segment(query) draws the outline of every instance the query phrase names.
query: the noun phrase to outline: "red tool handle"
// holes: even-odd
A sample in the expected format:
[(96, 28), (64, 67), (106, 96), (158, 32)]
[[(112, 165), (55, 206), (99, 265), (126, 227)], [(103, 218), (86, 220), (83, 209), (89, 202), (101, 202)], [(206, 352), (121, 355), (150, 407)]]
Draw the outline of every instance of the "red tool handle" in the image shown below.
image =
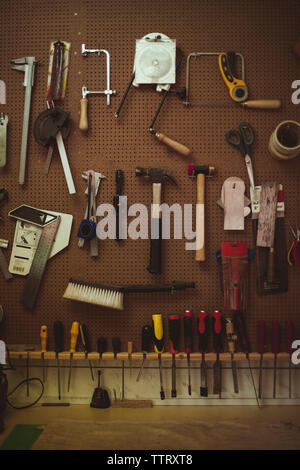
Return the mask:
[(208, 350), (208, 339), (209, 323), (209, 319), (208, 314), (204, 311), (202, 311), (198, 314), (197, 329), (199, 337), (199, 351), (205, 354)]
[(170, 350), (171, 354), (177, 354), (179, 351), (179, 346), (180, 326), (180, 319), (179, 315), (175, 314), (171, 314), (168, 318), (169, 322), (169, 330), (170, 346)]
[(258, 326), (258, 353), (262, 355), (264, 353), (265, 349), (265, 322), (264, 320), (260, 320)]
[(272, 353), (277, 354), (278, 354), (279, 350), (279, 322), (275, 320), (273, 320), (272, 323), (272, 336), (271, 347)]
[(287, 351), (290, 355), (292, 352), (292, 344), (295, 338), (295, 330), (293, 322), (291, 320), (287, 320), (286, 323), (286, 353)]
[(214, 350), (217, 354), (221, 352), (223, 348), (222, 339), (222, 335), (224, 327), (223, 317), (222, 316), (221, 312), (217, 311), (214, 311), (212, 315), (212, 321), (213, 341), (213, 346)]
[(184, 327), (184, 333), (185, 349), (185, 353), (187, 354), (191, 354), (192, 352), (192, 348), (193, 328), (193, 315), (190, 311), (186, 310), (184, 313), (184, 319), (183, 317)]

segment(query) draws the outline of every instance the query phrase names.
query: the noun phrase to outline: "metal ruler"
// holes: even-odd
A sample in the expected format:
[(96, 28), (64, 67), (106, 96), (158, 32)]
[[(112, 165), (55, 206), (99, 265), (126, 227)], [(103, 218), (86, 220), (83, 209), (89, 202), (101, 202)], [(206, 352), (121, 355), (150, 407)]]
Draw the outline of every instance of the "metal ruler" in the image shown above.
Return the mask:
[(60, 215), (57, 219), (44, 227), (40, 239), (26, 283), (22, 294), (21, 301), (24, 307), (28, 309), (33, 309), (36, 301), (42, 279), (53, 243), (60, 223)]

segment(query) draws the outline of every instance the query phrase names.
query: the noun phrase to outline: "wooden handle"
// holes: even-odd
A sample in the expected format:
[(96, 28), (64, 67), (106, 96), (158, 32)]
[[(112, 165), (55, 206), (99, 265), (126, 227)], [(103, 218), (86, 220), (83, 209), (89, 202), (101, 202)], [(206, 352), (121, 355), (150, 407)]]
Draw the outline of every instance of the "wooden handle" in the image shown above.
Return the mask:
[(88, 118), (87, 114), (88, 100), (87, 98), (82, 98), (80, 101), (81, 108), (80, 115), (80, 119), (79, 126), (80, 130), (85, 131), (89, 130), (88, 129)]
[(204, 208), (205, 190), (205, 175), (201, 173), (197, 175), (197, 194), (196, 217), (196, 246), (195, 261), (205, 261), (205, 212)]
[(249, 108), (253, 108), (270, 109), (277, 109), (281, 107), (281, 101), (279, 100), (251, 100), (243, 103), (243, 105)]
[(158, 132), (154, 134), (158, 141), (163, 143), (179, 153), (185, 156), (187, 156), (192, 152), (189, 148), (182, 144), (168, 137), (161, 133)]
[(226, 319), (226, 326), (225, 324), (227, 340), (228, 345), (228, 349), (230, 353), (234, 353), (235, 351), (235, 345), (236, 337), (234, 331), (234, 326), (231, 320), (230, 319)]
[(275, 278), (275, 257), (274, 248), (270, 248), (268, 258), (267, 280), (269, 282), (267, 283), (271, 283), (274, 282)]

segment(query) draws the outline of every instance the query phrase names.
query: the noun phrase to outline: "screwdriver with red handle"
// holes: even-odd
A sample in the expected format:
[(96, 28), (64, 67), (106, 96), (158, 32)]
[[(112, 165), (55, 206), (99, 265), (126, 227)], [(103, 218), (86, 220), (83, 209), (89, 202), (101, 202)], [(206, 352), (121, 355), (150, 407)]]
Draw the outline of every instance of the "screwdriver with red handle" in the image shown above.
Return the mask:
[(222, 384), (222, 371), (220, 358), (219, 356), (222, 351), (223, 347), (223, 337), (224, 323), (222, 315), (218, 310), (215, 310), (212, 315), (212, 321), (213, 343), (213, 347), (214, 351), (217, 355), (216, 362), (214, 363), (213, 370), (214, 381), (213, 384), (213, 393), (219, 395), (219, 398), (221, 398)]
[(191, 395), (191, 386), (190, 365), (190, 355), (192, 352), (193, 327), (193, 314), (188, 310), (187, 309), (184, 313), (184, 319), (183, 317), (184, 327), (184, 333), (185, 351), (186, 355), (187, 353), (188, 373), (188, 394)]
[(175, 314), (168, 315), (169, 327), (170, 350), (172, 357), (172, 386), (171, 395), (173, 399), (177, 396), (176, 385), (176, 362), (175, 355), (179, 353), (179, 348), (180, 326), (180, 319), (179, 315)]
[(259, 381), (258, 394), (259, 400), (262, 396), (262, 373), (263, 367), (262, 369), (263, 363), (263, 355), (265, 351), (265, 342), (266, 336), (265, 331), (266, 331), (265, 327), (265, 323), (264, 320), (260, 320), (258, 326), (258, 352), (260, 355), (259, 377)]
[(277, 355), (279, 352), (280, 334), (279, 327), (279, 323), (277, 320), (273, 320), (272, 323), (272, 333), (271, 348), (272, 352), (274, 355), (274, 360), (273, 391), (273, 398), (276, 398), (276, 383), (277, 363)]
[(291, 320), (287, 320), (285, 326), (286, 346), (286, 351), (289, 355), (289, 398), (291, 398), (292, 383), (291, 382), (292, 377), (291, 374), (291, 360), (292, 348), (292, 344), (295, 338), (295, 330), (293, 322)]
[(205, 354), (208, 352), (208, 344), (209, 322), (209, 317), (207, 313), (202, 309), (198, 315), (197, 328), (199, 339), (199, 350), (202, 354), (202, 357), (200, 371), (201, 384), (200, 389), (200, 397), (208, 397), (207, 374), (207, 370), (205, 358)]

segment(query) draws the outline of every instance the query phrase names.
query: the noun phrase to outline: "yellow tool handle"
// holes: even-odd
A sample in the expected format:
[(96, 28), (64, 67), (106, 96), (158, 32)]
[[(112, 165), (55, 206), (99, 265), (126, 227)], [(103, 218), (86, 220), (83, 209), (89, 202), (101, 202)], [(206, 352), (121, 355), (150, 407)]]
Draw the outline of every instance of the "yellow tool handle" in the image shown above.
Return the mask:
[(87, 131), (88, 129), (88, 116), (87, 112), (88, 104), (88, 99), (86, 98), (82, 98), (80, 101), (81, 110), (80, 111), (80, 116), (79, 129), (83, 131)]
[(79, 331), (79, 322), (74, 322), (72, 323), (71, 332), (71, 340), (70, 349), (70, 353), (74, 353), (76, 349), (76, 345)]
[(164, 339), (163, 324), (162, 315), (160, 314), (154, 314), (152, 315), (154, 343), (154, 348), (155, 352), (159, 354), (163, 352), (164, 348)]
[(168, 137), (162, 133), (156, 131), (155, 136), (158, 141), (163, 143), (171, 148), (184, 156), (188, 156), (191, 152), (189, 148), (182, 144)]
[(44, 353), (48, 350), (46, 349), (47, 343), (47, 326), (42, 324), (40, 332), (41, 342), (41, 352)]
[(281, 101), (279, 100), (252, 100), (248, 101), (241, 103), (241, 105), (249, 108), (272, 109), (279, 109), (281, 106)]

